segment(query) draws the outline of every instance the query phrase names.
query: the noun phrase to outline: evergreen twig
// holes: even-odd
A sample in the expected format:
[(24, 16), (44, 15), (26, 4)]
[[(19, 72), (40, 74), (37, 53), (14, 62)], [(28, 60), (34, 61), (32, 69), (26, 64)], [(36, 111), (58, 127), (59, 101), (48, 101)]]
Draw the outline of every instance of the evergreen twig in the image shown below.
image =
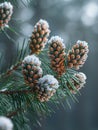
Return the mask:
[(33, 88), (32, 90), (13, 90), (9, 91), (11, 90), (0, 91), (0, 94), (10, 95), (15, 94), (23, 94), (34, 93), (34, 92)]
[(6, 115), (8, 118), (12, 118), (12, 117), (17, 115), (18, 112), (22, 111), (22, 109), (18, 109), (15, 111), (13, 111)]
[(10, 69), (7, 71), (5, 75), (9, 76), (7, 75), (9, 75), (14, 71), (18, 69), (18, 67), (23, 63), (21, 62), (18, 63)]

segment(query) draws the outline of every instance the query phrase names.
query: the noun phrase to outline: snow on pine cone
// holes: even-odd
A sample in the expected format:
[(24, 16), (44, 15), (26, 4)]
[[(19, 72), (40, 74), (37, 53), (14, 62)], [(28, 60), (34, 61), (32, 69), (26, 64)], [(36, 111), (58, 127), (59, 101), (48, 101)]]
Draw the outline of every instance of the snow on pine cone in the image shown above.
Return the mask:
[(48, 39), (47, 39), (49, 35), (50, 32), (48, 23), (47, 22), (47, 21), (40, 19), (36, 24), (34, 27), (34, 29), (32, 33), (32, 36), (30, 38), (30, 43), (29, 47), (30, 45), (31, 54), (35, 54), (33, 53), (37, 54), (41, 53), (39, 52), (42, 51), (45, 46), (45, 44), (46, 44)]
[(13, 7), (10, 2), (3, 2), (5, 3), (1, 3), (0, 6), (0, 28), (3, 28), (7, 25), (11, 18), (13, 11)]
[[(74, 78), (76, 78), (78, 80), (78, 82), (74, 79), (72, 77), (71, 82), (74, 85), (75, 89), (72, 88), (72, 86), (70, 86), (70, 84), (67, 82), (67, 85), (70, 90), (70, 91), (72, 94), (76, 94), (78, 90), (79, 91), (82, 87), (84, 87), (85, 83), (86, 83), (86, 80), (87, 79), (85, 74), (81, 72), (74, 74)], [(77, 89), (75, 90), (75, 89)]]
[(12, 130), (13, 129), (13, 125), (12, 121), (8, 118), (1, 116), (0, 117), (0, 130)]
[(66, 70), (64, 62), (65, 62), (65, 54), (66, 56), (65, 51), (65, 46), (63, 42), (63, 38), (62, 40), (59, 36), (53, 36), (49, 41), (49, 55), (51, 62), (51, 66), (54, 71), (58, 73), (57, 74), (60, 76), (64, 73), (65, 73)]
[(47, 101), (53, 96), (56, 91), (57, 88), (58, 90), (59, 85), (57, 79), (53, 77), (55, 76), (50, 75), (46, 75), (44, 76), (41, 78), (40, 78), (36, 87), (36, 91), (38, 100), (41, 102)]
[(89, 55), (87, 55), (89, 51), (88, 48), (88, 43), (84, 41), (79, 41), (81, 40), (77, 41), (78, 42), (74, 45), (73, 45), (72, 49), (68, 52), (67, 61), (68, 59), (68, 68), (73, 68), (77, 70), (81, 67), (82, 67), (86, 60), (88, 56)]
[(35, 87), (35, 86), (37, 83), (39, 78), (43, 77), (42, 76), (43, 71), (42, 70), (40, 66), (41, 65), (41, 61), (34, 55), (30, 55), (26, 57), (25, 57), (22, 64), (22, 70), (23, 74), (26, 84), (30, 86), (31, 87)]

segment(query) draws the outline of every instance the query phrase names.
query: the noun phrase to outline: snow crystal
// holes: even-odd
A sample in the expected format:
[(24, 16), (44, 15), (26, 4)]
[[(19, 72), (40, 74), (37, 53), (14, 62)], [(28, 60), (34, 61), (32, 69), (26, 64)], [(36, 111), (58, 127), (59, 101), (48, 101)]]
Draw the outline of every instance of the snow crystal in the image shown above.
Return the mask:
[(48, 84), (47, 88), (48, 90), (52, 89), (52, 87), (48, 87), (53, 84), (53, 89), (57, 89), (59, 86), (59, 84), (56, 78), (53, 77), (55, 76), (50, 75), (47, 75), (43, 76), (43, 77), (39, 79), (39, 85), (40, 83), (43, 84), (46, 80), (47, 82), (47, 86)]
[(4, 8), (5, 6), (7, 9), (11, 9), (12, 11), (13, 7), (10, 2), (3, 2), (5, 3), (1, 3), (0, 6), (0, 7)]
[(79, 72), (79, 75), (81, 75), (85, 81), (87, 78), (85, 74), (81, 72)]
[(40, 19), (37, 24), (46, 25), (47, 28), (49, 28), (49, 25), (47, 21), (42, 19)]
[(60, 42), (62, 45), (64, 49), (65, 47), (65, 46), (64, 42), (62, 38), (58, 36), (52, 36), (48, 43), (51, 44), (54, 42)]
[(34, 55), (28, 55), (28, 56), (24, 58), (23, 62), (25, 62), (29, 64), (30, 63), (32, 63), (36, 65), (41, 65), (41, 60), (40, 62), (39, 58)]
[(81, 44), (82, 42), (83, 46), (88, 46), (88, 43), (85, 41), (78, 40), (77, 43), (80, 44)]

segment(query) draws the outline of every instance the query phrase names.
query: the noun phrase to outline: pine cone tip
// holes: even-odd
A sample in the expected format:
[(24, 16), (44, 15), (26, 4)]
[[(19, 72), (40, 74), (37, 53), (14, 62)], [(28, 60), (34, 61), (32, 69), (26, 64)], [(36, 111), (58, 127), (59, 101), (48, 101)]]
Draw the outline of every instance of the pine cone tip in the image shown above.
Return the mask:
[(88, 43), (85, 41), (78, 40), (77, 42), (78, 44), (82, 44), (84, 46), (88, 46)]
[(29, 63), (27, 64), (32, 63), (35, 65), (39, 65), (40, 67), (41, 63), (41, 60), (40, 62), (39, 58), (34, 55), (29, 55), (25, 57), (23, 61), (24, 62)]
[(52, 36), (50, 40), (47, 42), (51, 45), (53, 43), (57, 43), (61, 44), (64, 49), (65, 49), (65, 46), (64, 41), (61, 37), (57, 36)]

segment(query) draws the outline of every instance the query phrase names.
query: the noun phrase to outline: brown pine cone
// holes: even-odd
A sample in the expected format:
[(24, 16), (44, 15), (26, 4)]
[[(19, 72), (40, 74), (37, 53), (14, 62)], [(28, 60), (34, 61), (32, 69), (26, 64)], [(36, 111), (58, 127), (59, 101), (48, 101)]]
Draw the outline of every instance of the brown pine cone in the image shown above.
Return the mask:
[(73, 68), (77, 70), (84, 65), (84, 64), (87, 59), (88, 55), (87, 55), (89, 51), (88, 48), (88, 43), (84, 41), (76, 41), (78, 42), (74, 45), (73, 46), (71, 50), (69, 51), (67, 56), (68, 68)]
[(0, 28), (2, 28), (2, 29), (7, 25), (11, 18), (13, 11), (13, 7), (10, 2), (3, 2), (5, 3), (1, 3), (0, 6)]
[(40, 77), (41, 79), (42, 75), (42, 71), (41, 66), (40, 68), (41, 63), (37, 57), (33, 55), (25, 57), (25, 59), (23, 61), (22, 66), (22, 70), (25, 82), (25, 83), (31, 87), (35, 87), (35, 86), (37, 83)]
[(53, 36), (49, 41), (49, 55), (51, 62), (51, 66), (54, 71), (57, 72), (58, 76), (60, 76), (64, 73), (65, 73), (66, 70), (65, 65), (65, 54), (66, 56), (65, 51), (65, 46), (63, 42), (63, 38), (62, 40), (59, 36)]
[(29, 46), (32, 54), (35, 54), (33, 53), (38, 54), (41, 52), (39, 51), (42, 51), (46, 44), (48, 39), (47, 39), (49, 35), (50, 32), (48, 23), (44, 20), (40, 19), (42, 20), (39, 20), (37, 24), (34, 26), (34, 31), (33, 29), (32, 36), (30, 38), (30, 45)]
[(84, 88), (85, 82), (86, 84), (86, 79), (87, 79), (85, 74), (81, 72), (74, 74), (74, 77), (77, 78), (78, 82), (78, 84), (73, 78), (69, 80), (71, 80), (71, 82), (76, 89), (76, 90), (72, 88), (72, 87), (67, 81), (67, 85), (69, 89), (72, 94), (76, 94), (78, 90), (79, 91), (83, 86)]
[(36, 87), (36, 91), (38, 100), (41, 102), (47, 101), (53, 96), (56, 91), (57, 88), (58, 90), (59, 85), (57, 79), (53, 78), (55, 77), (51, 75), (47, 75), (43, 76), (42, 78), (40, 78)]

